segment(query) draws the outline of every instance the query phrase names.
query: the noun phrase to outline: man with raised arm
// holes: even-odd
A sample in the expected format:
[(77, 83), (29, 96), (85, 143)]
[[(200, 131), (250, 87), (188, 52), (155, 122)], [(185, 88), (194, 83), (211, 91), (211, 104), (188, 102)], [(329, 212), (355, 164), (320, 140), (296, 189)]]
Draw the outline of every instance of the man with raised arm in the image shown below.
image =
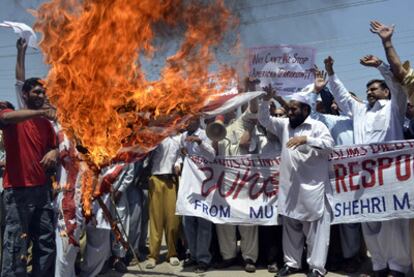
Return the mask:
[(4, 188), (5, 222), (3, 260), (1, 276), (7, 277), (14, 276), (26, 276), (27, 256), (27, 250), (30, 239), (33, 243), (32, 254), (32, 276), (53, 276), (53, 268), (55, 260), (54, 219), (54, 212), (51, 197), (50, 182), (46, 171), (56, 165), (58, 158), (56, 135), (50, 122), (55, 116), (55, 110), (44, 108), (45, 90), (39, 79), (32, 78), (25, 81), (22, 88), (24, 104), (29, 108), (15, 111), (10, 109), (4, 109), (0, 111), (0, 127), (3, 131), (6, 156), (6, 167), (4, 177)]
[(307, 259), (310, 269), (307, 276), (322, 276), (326, 273), (325, 266), (329, 243), (331, 212), (326, 196), (330, 191), (329, 171), (328, 157), (334, 143), (329, 131), (323, 123), (310, 118), (311, 108), (307, 103), (307, 99), (300, 95), (294, 95), (289, 103), (288, 118), (279, 118), (271, 117), (269, 111), (269, 102), (274, 93), (270, 87), (260, 106), (258, 115), (259, 123), (268, 131), (278, 136), (282, 146), (280, 172), (280, 185), (278, 199), (278, 213), (283, 216), (283, 245), (285, 266), (280, 270), (276, 276), (286, 276), (297, 272), (302, 268), (301, 260), (305, 238), (308, 248)]
[[(252, 273), (256, 271), (256, 263), (258, 256), (258, 225), (243, 225), (221, 224), (217, 224), (216, 228), (220, 251), (224, 260), (215, 267), (220, 268), (226, 268), (235, 264), (237, 260), (237, 230), (239, 231), (240, 237), (240, 247), (241, 253), (244, 263), (244, 268), (246, 272)], [(248, 154), (249, 150), (250, 142), (256, 122), (258, 105), (256, 99), (250, 101), (246, 110), (239, 118), (229, 122), (226, 128), (226, 138), (217, 143), (217, 154), (224, 156), (233, 156)], [(259, 80), (251, 80), (246, 77), (244, 92), (255, 91)]]
[[(326, 86), (327, 82), (326, 73), (317, 69), (316, 68), (314, 86), (314, 93), (310, 93), (310, 100), (309, 104), (313, 108), (310, 117), (321, 122), (329, 129), (336, 145), (354, 145), (353, 123), (352, 119), (346, 114), (341, 113), (337, 115), (329, 114), (323, 114), (316, 111), (316, 101), (318, 96), (322, 93), (328, 94), (332, 98), (331, 94)], [(343, 266), (344, 271), (348, 273), (353, 273), (357, 271), (360, 265), (358, 261), (358, 256), (361, 247), (362, 239), (360, 223), (355, 223), (351, 224), (340, 224), (339, 227), (341, 246), (344, 259)]]
[(28, 44), (24, 38), (19, 38), (16, 43), (17, 52), (17, 56), (15, 72), (16, 83), (15, 86), (16, 98), (18, 106), (18, 110), (26, 107), (22, 95), (22, 87), (24, 83), (25, 79), (25, 56)]
[(389, 62), (392, 72), (396, 80), (401, 83), (405, 92), (406, 93), (411, 104), (414, 104), (414, 72), (412, 67), (411, 69), (409, 62), (402, 64), (398, 55), (393, 45), (391, 40), (394, 30), (394, 26), (387, 26), (377, 21), (371, 21), (371, 32), (375, 33), (381, 38), (388, 62)]
[[(348, 92), (334, 72), (333, 67), (334, 61), (330, 56), (325, 61), (325, 68), (328, 74), (328, 82), (331, 88), (331, 91), (338, 105), (343, 111), (347, 111), (352, 116), (354, 127), (354, 140), (355, 144), (377, 143), (403, 139), (403, 126), (407, 99), (401, 87), (395, 80), (389, 68), (380, 60), (376, 56), (369, 55), (362, 58), (360, 62), (365, 66), (378, 68), (385, 80), (372, 80), (367, 83), (367, 103), (362, 103), (354, 99)], [(368, 249), (371, 254), (374, 273), (375, 276), (404, 276), (409, 270), (411, 266), (409, 236), (409, 225), (408, 220), (403, 219), (380, 222), (372, 222), (362, 223), (362, 228), (365, 241)]]

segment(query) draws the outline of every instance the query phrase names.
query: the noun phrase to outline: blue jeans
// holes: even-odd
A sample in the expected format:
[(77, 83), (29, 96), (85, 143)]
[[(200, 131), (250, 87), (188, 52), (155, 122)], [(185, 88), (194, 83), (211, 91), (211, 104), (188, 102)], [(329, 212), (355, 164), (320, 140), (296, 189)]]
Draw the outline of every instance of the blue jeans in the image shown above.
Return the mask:
[(55, 237), (53, 220), (54, 216), (54, 212), (51, 200), (51, 192), (48, 185), (41, 186), (25, 188), (13, 188), (5, 189), (3, 197), (5, 210), (5, 225), (3, 247), (3, 259), (1, 276), (6, 277), (26, 277), (27, 255), (27, 250), (30, 239), (33, 243), (32, 252), (32, 272), (31, 277), (54, 276), (55, 250)]
[(212, 257), (210, 251), (210, 246), (212, 234), (212, 224), (211, 222), (199, 217), (187, 216), (183, 216), (183, 226), (191, 256), (191, 257), (195, 262), (199, 263), (201, 262), (209, 265)]

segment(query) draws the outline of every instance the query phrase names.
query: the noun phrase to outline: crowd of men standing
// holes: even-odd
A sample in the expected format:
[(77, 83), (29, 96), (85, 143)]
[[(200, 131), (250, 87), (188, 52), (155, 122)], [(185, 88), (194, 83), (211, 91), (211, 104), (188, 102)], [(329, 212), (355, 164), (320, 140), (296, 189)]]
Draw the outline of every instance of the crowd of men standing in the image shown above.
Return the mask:
[[(331, 229), (332, 211), (329, 203), (331, 194), (328, 159), (331, 149), (336, 145), (376, 143), (414, 138), (414, 73), (407, 63), (402, 64), (392, 44), (393, 28), (373, 20), (370, 30), (381, 38), (389, 65), (373, 55), (364, 56), (360, 62), (364, 66), (378, 69), (383, 78), (368, 81), (366, 91), (366, 101), (361, 100), (347, 90), (334, 71), (334, 60), (328, 56), (324, 61), (326, 74), (316, 68), (312, 93), (293, 95), (288, 102), (278, 96), (271, 86), (262, 88), (268, 93), (260, 99), (253, 99), (247, 106), (221, 116), (226, 132), (225, 139), (219, 140), (206, 136), (205, 121), (195, 117), (190, 120), (185, 130), (166, 138), (143, 160), (134, 163), (116, 162), (101, 170), (101, 177), (111, 179), (112, 192), (93, 202), (93, 220), (85, 222), (80, 206), (80, 177), (86, 166), (75, 158), (78, 150), (66, 136), (56, 121), (55, 110), (48, 102), (43, 82), (37, 78), (25, 79), (24, 61), (27, 44), (21, 38), (17, 43), (16, 87), (19, 109), (7, 102), (0, 102), (0, 122), (5, 152), (3, 183), (2, 258), (1, 276), (27, 276), (28, 266), (31, 265), (31, 276), (95, 276), (110, 266), (121, 272), (127, 272), (127, 266), (146, 259), (145, 267), (149, 270), (155, 268), (160, 260), (160, 252), (163, 234), (167, 245), (167, 261), (173, 266), (193, 267), (195, 272), (203, 273), (211, 267), (224, 268), (242, 263), (246, 272), (254, 272), (259, 263), (278, 276), (285, 276), (307, 269), (307, 276), (324, 276), (328, 270), (343, 270), (349, 273), (358, 271), (358, 266), (368, 250), (372, 261), (372, 276), (405, 276), (411, 269), (409, 220), (403, 219), (355, 224), (344, 224)], [(282, 225), (274, 226), (214, 224), (200, 217), (187, 216), (179, 217), (174, 213), (184, 161), (191, 155), (198, 155), (212, 161), (216, 155), (224, 156), (241, 155), (250, 153), (281, 156), (278, 209)], [(110, 207), (128, 247), (114, 236), (104, 207)], [(260, 82), (247, 80), (243, 91), (253, 91), (260, 87)]]

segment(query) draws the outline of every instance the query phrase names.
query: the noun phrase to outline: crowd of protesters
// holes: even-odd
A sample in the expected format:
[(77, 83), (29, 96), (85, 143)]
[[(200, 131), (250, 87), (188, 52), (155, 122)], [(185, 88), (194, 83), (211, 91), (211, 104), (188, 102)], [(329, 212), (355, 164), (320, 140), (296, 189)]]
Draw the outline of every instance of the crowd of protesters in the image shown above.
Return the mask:
[[(263, 87), (267, 94), (251, 101), (246, 106), (223, 115), (221, 119), (226, 130), (224, 139), (219, 140), (207, 135), (205, 128), (207, 119), (192, 118), (183, 132), (166, 138), (142, 161), (131, 163), (117, 162), (103, 169), (101, 178), (111, 177), (112, 192), (93, 202), (93, 219), (85, 223), (80, 205), (79, 172), (85, 169), (81, 162), (73, 160), (73, 153), (80, 150), (72, 145), (56, 121), (55, 110), (48, 102), (42, 81), (37, 78), (25, 78), (25, 54), (27, 43), (21, 38), (17, 43), (16, 87), (18, 110), (9, 102), (0, 102), (0, 127), (2, 131), (2, 157), (1, 166), (3, 179), (2, 206), (2, 257), (1, 276), (42, 276), (95, 276), (111, 268), (123, 273), (127, 272), (127, 267), (144, 260), (146, 270), (152, 270), (160, 261), (160, 251), (164, 234), (167, 248), (166, 260), (172, 266), (192, 267), (196, 273), (202, 273), (212, 268), (224, 268), (241, 265), (246, 272), (255, 272), (257, 266), (264, 266), (278, 277), (304, 271), (309, 276), (324, 276), (328, 270), (355, 273), (369, 251), (373, 276), (404, 276), (412, 269), (409, 224), (407, 219), (337, 225), (331, 226), (332, 214), (327, 198), (330, 186), (328, 156), (333, 146), (384, 142), (414, 138), (414, 74), (408, 63), (401, 63), (392, 43), (393, 28), (373, 20), (370, 30), (381, 38), (388, 64), (371, 54), (360, 59), (361, 65), (379, 70), (384, 79), (369, 80), (366, 86), (366, 100), (362, 100), (347, 90), (334, 71), (334, 61), (332, 57), (324, 59), (325, 71), (315, 69), (315, 81), (307, 98), (302, 94), (295, 94), (288, 101), (277, 95), (271, 86)], [(273, 226), (214, 224), (204, 218), (175, 215), (178, 188), (185, 159), (190, 155), (200, 155), (211, 161), (217, 155), (226, 156), (262, 153), (281, 157), (278, 209), (282, 224)], [(122, 241), (113, 232), (104, 207), (108, 206), (121, 232)], [(262, 88), (259, 81), (247, 80), (243, 91), (254, 91)]]

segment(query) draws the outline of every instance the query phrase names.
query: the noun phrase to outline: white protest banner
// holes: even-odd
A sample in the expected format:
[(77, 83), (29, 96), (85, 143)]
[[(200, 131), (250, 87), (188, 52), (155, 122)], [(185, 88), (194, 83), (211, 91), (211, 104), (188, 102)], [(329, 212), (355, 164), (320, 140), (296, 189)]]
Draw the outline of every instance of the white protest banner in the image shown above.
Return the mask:
[(314, 48), (302, 46), (280, 45), (274, 46), (249, 48), (249, 77), (260, 79), (262, 87), (270, 84), (276, 89), (279, 95), (283, 96), (287, 96), (302, 90), (308, 84), (313, 83), (314, 79), (311, 69), (313, 69), (315, 62), (316, 49)]
[(360, 145), (347, 147), (335, 148), (330, 157), (332, 168), (330, 173), (333, 196), (332, 207), (334, 218), (333, 223), (364, 222), (389, 220), (399, 218), (414, 218), (414, 140), (409, 141), (398, 141), (380, 144)]
[[(331, 188), (333, 193), (329, 198), (334, 218), (332, 224), (390, 220), (398, 218), (414, 218), (414, 140), (385, 143), (337, 147), (330, 153), (330, 165)], [(183, 215), (189, 215), (202, 217), (216, 223), (267, 225), (277, 224), (277, 195), (279, 183), (279, 157), (269, 159), (255, 155), (247, 155), (231, 157), (218, 157), (212, 162), (208, 162), (203, 157), (192, 156), (185, 159), (185, 164), (179, 190), (177, 204), (177, 213)]]
[(263, 158), (253, 155), (225, 157), (217, 156), (212, 163), (199, 156), (186, 156), (179, 188), (176, 209), (177, 214), (202, 217), (215, 223), (270, 225), (277, 225), (277, 196), (279, 180), (279, 158)]

